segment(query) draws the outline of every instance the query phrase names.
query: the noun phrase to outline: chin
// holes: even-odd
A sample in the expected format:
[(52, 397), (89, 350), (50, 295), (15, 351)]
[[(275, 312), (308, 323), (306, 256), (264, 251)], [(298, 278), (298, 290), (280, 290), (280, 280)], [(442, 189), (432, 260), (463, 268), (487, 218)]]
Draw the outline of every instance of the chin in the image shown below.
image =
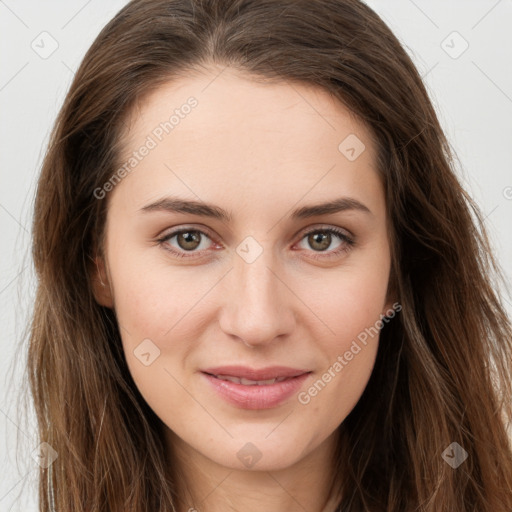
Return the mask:
[(231, 439), (228, 444), (215, 442), (215, 448), (213, 452), (209, 449), (202, 454), (216, 463), (233, 470), (264, 471), (277, 471), (286, 469), (299, 461), (307, 450), (309, 444), (305, 442), (298, 442), (297, 437), (285, 432), (268, 434), (272, 430), (267, 428), (264, 434), (260, 432), (254, 436), (247, 430), (245, 435)]

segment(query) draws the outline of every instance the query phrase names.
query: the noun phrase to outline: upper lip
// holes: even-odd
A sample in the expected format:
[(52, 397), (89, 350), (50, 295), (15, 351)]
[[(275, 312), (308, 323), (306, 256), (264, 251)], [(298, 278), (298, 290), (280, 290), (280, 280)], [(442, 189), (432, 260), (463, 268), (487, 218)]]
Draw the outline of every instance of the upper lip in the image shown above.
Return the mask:
[(213, 375), (222, 375), (248, 379), (256, 381), (282, 377), (295, 377), (309, 372), (309, 370), (298, 369), (289, 367), (279, 366), (275, 366), (258, 369), (247, 367), (230, 365), (232, 366), (223, 366), (208, 368), (201, 371)]

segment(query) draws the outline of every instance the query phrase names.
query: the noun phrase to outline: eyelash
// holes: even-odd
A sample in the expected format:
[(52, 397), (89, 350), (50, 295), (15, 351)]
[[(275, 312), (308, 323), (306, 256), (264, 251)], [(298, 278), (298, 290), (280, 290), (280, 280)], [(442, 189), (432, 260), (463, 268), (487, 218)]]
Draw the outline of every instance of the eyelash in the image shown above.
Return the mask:
[[(314, 259), (330, 259), (350, 251), (355, 244), (354, 239), (350, 237), (342, 231), (333, 227), (329, 227), (327, 228), (314, 228), (304, 233), (300, 239), (300, 242), (309, 235), (313, 233), (326, 233), (333, 234), (340, 238), (342, 242), (341, 246), (331, 252), (317, 251), (311, 251), (317, 254), (311, 257)], [(166, 243), (173, 237), (182, 233), (191, 232), (199, 233), (210, 239), (213, 239), (205, 232), (196, 228), (183, 228), (167, 234), (156, 240), (166, 250), (170, 252), (175, 256), (179, 258), (195, 258), (196, 251), (182, 252), (178, 251), (167, 244)]]

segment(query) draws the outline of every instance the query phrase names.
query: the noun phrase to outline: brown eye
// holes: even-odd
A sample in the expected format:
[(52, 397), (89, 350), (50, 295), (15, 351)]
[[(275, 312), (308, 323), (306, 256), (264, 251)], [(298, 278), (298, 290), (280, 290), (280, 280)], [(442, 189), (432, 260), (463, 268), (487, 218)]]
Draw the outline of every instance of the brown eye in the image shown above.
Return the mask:
[(181, 249), (190, 251), (196, 249), (199, 245), (201, 241), (201, 234), (197, 231), (185, 231), (187, 232), (182, 232), (175, 235), (178, 244)]
[(308, 242), (311, 247), (316, 250), (323, 251), (327, 249), (330, 245), (332, 240), (331, 233), (319, 231), (308, 235)]
[(201, 254), (205, 250), (211, 248), (213, 242), (209, 235), (200, 230), (192, 229), (182, 229), (168, 234), (159, 239), (158, 242), (175, 255), (179, 257), (194, 256)]
[(310, 257), (315, 259), (326, 258), (332, 258), (340, 256), (349, 251), (355, 244), (353, 237), (341, 229), (332, 227), (316, 228), (304, 233), (299, 247), (306, 250)]

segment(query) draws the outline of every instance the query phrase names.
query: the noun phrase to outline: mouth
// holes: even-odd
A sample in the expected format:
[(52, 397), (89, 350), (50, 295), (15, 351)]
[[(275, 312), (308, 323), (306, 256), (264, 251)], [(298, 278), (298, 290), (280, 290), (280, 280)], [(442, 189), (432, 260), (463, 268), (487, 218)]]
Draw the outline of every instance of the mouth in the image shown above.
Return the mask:
[[(247, 385), (253, 385), (256, 383), (273, 380), (283, 380), (287, 378), (296, 377), (309, 372), (310, 370), (281, 366), (274, 366), (258, 369), (252, 368), (247, 366), (233, 365), (225, 366), (213, 367), (202, 370), (203, 372), (222, 379), (236, 379), (243, 380), (249, 382), (241, 382)], [(235, 380), (231, 382), (241, 383)]]
[(246, 367), (223, 367), (200, 371), (219, 396), (232, 405), (244, 409), (268, 409), (277, 407), (285, 402), (298, 391), (304, 382), (312, 372), (308, 370), (302, 370), (284, 367), (275, 367), (257, 370)]
[(283, 381), (295, 377), (279, 377), (263, 380), (254, 380), (227, 375), (216, 375), (207, 373), (207, 374), (220, 380), (223, 380), (247, 386), (258, 386), (271, 385), (277, 382), (283, 382)]

